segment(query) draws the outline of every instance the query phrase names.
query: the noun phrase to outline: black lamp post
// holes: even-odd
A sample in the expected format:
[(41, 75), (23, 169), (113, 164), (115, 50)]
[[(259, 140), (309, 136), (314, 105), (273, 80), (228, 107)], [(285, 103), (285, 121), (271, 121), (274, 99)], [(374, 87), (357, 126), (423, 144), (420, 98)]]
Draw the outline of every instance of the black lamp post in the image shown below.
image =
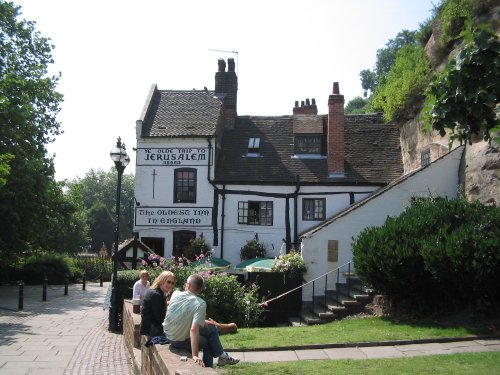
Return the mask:
[(116, 198), (115, 235), (115, 240), (113, 256), (113, 264), (112, 287), (109, 315), (109, 331), (114, 332), (119, 331), (118, 318), (118, 304), (117, 281), (118, 259), (119, 232), (120, 220), (120, 209), (121, 189), (122, 177), (125, 167), (129, 164), (130, 159), (126, 151), (125, 144), (122, 143), (120, 137), (118, 137), (116, 145), (110, 152), (110, 156), (115, 164), (118, 174)]

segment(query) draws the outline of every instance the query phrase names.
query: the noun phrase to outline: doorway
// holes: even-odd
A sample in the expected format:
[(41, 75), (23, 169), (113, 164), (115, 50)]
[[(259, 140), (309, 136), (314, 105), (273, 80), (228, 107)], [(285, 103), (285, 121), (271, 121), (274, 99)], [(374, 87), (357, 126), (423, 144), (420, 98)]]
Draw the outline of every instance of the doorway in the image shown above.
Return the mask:
[(148, 237), (143, 237), (142, 236), (141, 241), (151, 249), (153, 250), (153, 252), (162, 257), (166, 256), (165, 255), (164, 248), (165, 241), (164, 238)]
[(173, 231), (173, 256), (178, 257), (182, 257), (180, 256), (186, 255), (186, 251), (190, 246), (190, 241), (196, 238), (196, 231), (181, 230), (183, 231)]

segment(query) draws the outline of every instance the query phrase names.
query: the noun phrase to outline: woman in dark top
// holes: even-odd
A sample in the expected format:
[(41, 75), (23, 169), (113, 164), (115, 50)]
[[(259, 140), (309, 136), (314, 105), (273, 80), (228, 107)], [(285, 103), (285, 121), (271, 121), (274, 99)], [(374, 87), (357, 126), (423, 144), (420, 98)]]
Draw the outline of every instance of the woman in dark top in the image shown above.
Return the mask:
[(162, 324), (164, 320), (166, 312), (167, 304), (166, 296), (171, 293), (175, 284), (175, 275), (169, 271), (164, 271), (156, 278), (150, 288), (147, 292), (142, 303), (141, 310), (141, 316), (140, 335), (147, 335), (151, 337), (163, 335), (164, 333)]

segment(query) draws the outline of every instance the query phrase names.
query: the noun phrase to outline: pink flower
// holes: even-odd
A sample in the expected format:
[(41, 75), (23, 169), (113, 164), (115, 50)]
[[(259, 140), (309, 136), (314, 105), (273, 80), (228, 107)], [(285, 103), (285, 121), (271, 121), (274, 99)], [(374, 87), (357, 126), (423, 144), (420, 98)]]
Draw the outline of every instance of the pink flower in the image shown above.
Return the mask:
[(144, 260), (141, 260), (141, 264), (144, 266), (148, 263)]

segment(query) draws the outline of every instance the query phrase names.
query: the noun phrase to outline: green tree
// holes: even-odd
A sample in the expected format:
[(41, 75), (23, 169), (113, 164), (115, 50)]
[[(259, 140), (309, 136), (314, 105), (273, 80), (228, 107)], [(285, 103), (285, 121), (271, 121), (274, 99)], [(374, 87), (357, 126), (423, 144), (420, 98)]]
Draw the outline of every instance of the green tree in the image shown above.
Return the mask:
[(461, 34), (464, 39), (465, 44), (456, 57), (452, 59), (444, 71), (432, 81), (427, 91), (427, 97), (424, 111), (426, 127), (439, 131), (440, 135), (444, 136), (447, 130), (451, 130), (450, 141), (450, 148), (455, 139), (461, 142), (470, 142), (473, 134), (479, 135), (485, 140), (490, 140), (495, 133), (500, 131), (500, 122), (496, 111), (499, 100), (498, 96), (500, 91), (500, 44), (497, 35), (485, 28), (481, 27), (473, 31), (471, 23), (468, 21), (466, 30)]
[(378, 85), (384, 82), (385, 78), (390, 71), (395, 62), (398, 51), (403, 47), (407, 45), (416, 45), (416, 31), (403, 30), (398, 33), (394, 39), (390, 39), (386, 44), (387, 47), (377, 50), (375, 68), (372, 70), (366, 69), (361, 71), (360, 75), (362, 87), (365, 91), (365, 98), (368, 92), (374, 93)]
[(364, 95), (365, 99), (368, 95), (369, 96), (374, 92), (376, 87), (378, 83), (378, 79), (377, 74), (376, 72), (369, 69), (365, 69), (360, 72), (360, 76), (362, 88), (364, 91), (363, 97)]
[(0, 169), (4, 184), (0, 191), (0, 255), (11, 255), (29, 250), (43, 248), (48, 245), (47, 232), (53, 216), (61, 213), (53, 209), (53, 199), (57, 197), (54, 176), (53, 160), (47, 156), (46, 145), (54, 140), (59, 133), (60, 125), (56, 118), (63, 96), (56, 91), (59, 76), (48, 76), (47, 66), (52, 63), (52, 47), (48, 39), (43, 37), (36, 31), (34, 22), (19, 20), (20, 8), (9, 2), (0, 2), (0, 156)]
[[(117, 178), (117, 172), (113, 167), (108, 173), (101, 170), (91, 170), (82, 178), (78, 178), (68, 183), (68, 194), (72, 196), (74, 200), (78, 202), (89, 226), (91, 252), (98, 252), (104, 242), (108, 249), (113, 249), (114, 240)], [(131, 237), (132, 233), (131, 227), (133, 211), (131, 212), (134, 187), (134, 176), (130, 175), (124, 174), (122, 180), (122, 186), (120, 210), (120, 241)]]
[(0, 155), (0, 188), (6, 184), (8, 176), (10, 173), (10, 161), (15, 157), (11, 154), (2, 154), (4, 155)]
[(425, 97), (424, 93), (431, 78), (432, 72), (430, 66), (430, 62), (422, 46), (406, 45), (398, 51), (395, 62), (385, 80), (377, 88), (371, 100), (371, 105), (373, 109), (383, 111), (385, 120), (389, 122), (406, 119), (417, 113)]
[(362, 114), (370, 112), (370, 100), (358, 96), (348, 102), (345, 108), (345, 113), (348, 114)]

